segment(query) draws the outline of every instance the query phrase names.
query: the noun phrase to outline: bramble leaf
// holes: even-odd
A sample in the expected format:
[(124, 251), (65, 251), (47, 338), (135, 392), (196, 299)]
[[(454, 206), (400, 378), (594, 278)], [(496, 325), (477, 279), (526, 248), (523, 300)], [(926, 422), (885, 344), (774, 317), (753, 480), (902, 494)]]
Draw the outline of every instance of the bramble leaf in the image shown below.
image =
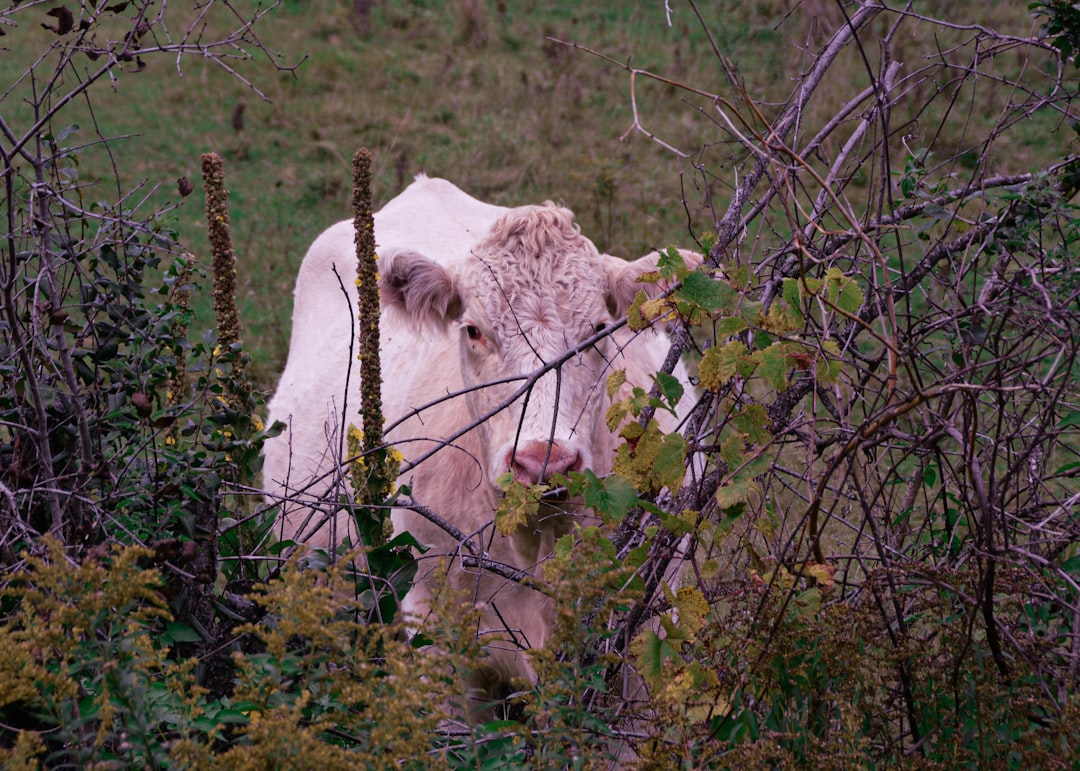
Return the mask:
[(585, 505), (603, 519), (616, 522), (621, 521), (628, 511), (638, 503), (638, 496), (631, 482), (625, 478), (616, 474), (600, 479), (590, 470), (586, 470), (579, 475), (574, 473), (573, 478), (581, 477), (581, 490)]
[(715, 327), (715, 335), (717, 340), (728, 338), (746, 330), (748, 326), (747, 322), (742, 317), (726, 317), (717, 321)]
[(657, 372), (655, 376), (655, 380), (661, 394), (666, 402), (666, 406), (673, 411), (675, 407), (681, 399), (684, 393), (684, 388), (681, 381), (673, 375), (663, 372)]
[(617, 451), (614, 470), (628, 479), (637, 489), (648, 492), (656, 492), (665, 487), (676, 493), (680, 489), (684, 475), (685, 441), (679, 433), (663, 434), (655, 420), (650, 420), (646, 428), (642, 429), (636, 422), (625, 425), (620, 435), (627, 441)]
[(863, 302), (863, 294), (854, 278), (847, 276), (837, 267), (827, 269), (825, 281), (827, 288), (827, 296), (830, 302), (847, 313), (854, 314), (861, 306)]
[(639, 331), (649, 327), (649, 319), (642, 312), (642, 306), (649, 300), (644, 290), (639, 290), (632, 303), (627, 311), (627, 324), (630, 329), (634, 331)]
[(638, 671), (652, 689), (659, 689), (664, 683), (664, 662), (677, 656), (678, 652), (668, 639), (661, 639), (657, 633), (650, 629), (645, 629), (631, 642), (631, 652), (636, 659)]
[(657, 268), (662, 279), (671, 280), (681, 280), (688, 272), (685, 261), (677, 248), (673, 246), (669, 246), (666, 250), (662, 251), (657, 262)]
[(726, 282), (715, 279), (700, 271), (696, 271), (687, 274), (683, 281), (682, 287), (677, 294), (678, 298), (707, 312), (711, 313), (728, 309), (732, 304), (736, 296), (735, 292), (728, 286)]
[(743, 342), (735, 340), (721, 346), (714, 346), (706, 351), (699, 366), (700, 385), (706, 390), (716, 392), (722, 389), (734, 377), (740, 372), (740, 366), (749, 358), (749, 351)]
[(672, 600), (679, 613), (679, 625), (691, 635), (695, 634), (701, 627), (710, 609), (709, 603), (701, 590), (694, 586), (687, 586), (679, 589)]
[(626, 381), (626, 375), (625, 370), (616, 370), (609, 375), (606, 382), (606, 391), (609, 399), (614, 399), (619, 390)]
[(495, 525), (501, 534), (508, 535), (527, 524), (530, 518), (537, 514), (542, 496), (549, 489), (549, 485), (537, 484), (526, 486), (515, 480), (508, 471), (497, 479), (497, 483), (504, 492), (495, 515)]
[(755, 352), (751, 357), (758, 363), (757, 373), (771, 386), (779, 391), (787, 390), (789, 383), (787, 375), (788, 366), (787, 347), (781, 343), (774, 343), (768, 347)]

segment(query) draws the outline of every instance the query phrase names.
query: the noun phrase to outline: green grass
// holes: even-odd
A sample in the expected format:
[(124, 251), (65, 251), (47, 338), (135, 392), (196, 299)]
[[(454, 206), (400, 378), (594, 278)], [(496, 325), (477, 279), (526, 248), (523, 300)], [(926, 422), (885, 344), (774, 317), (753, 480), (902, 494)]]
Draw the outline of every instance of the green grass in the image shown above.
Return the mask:
[[(124, 72), (111, 89), (103, 83), (92, 91), (93, 118), (81, 103), (72, 106), (69, 119), (80, 126), (72, 142), (93, 142), (95, 135), (127, 138), (111, 143), (124, 188), (140, 184), (153, 191), (142, 210), (169, 201), (180, 205), (167, 219), (185, 249), (207, 258), (199, 168), (200, 153), (214, 150), (225, 158), (240, 276), (241, 311), (257, 384), (270, 390), (286, 357), (293, 278), (308, 244), (326, 225), (349, 216), (349, 161), (357, 146), (373, 150), (376, 207), (397, 195), (418, 172), (446, 177), (478, 197), (507, 206), (553, 199), (574, 208), (584, 231), (604, 250), (629, 257), (672, 243), (691, 245), (691, 233), (708, 230), (713, 222), (694, 187), (696, 162), (706, 163), (714, 176), (709, 187), (721, 207), (743, 152), (728, 144), (710, 116), (707, 101), (641, 78), (636, 91), (646, 128), (692, 156), (682, 160), (638, 133), (620, 140), (631, 124), (628, 74), (619, 67), (547, 40), (548, 36), (578, 43), (705, 90), (730, 93), (705, 32), (687, 7), (675, 8), (669, 28), (662, 3), (620, 4), (590, 0), (570, 3), (414, 2), (374, 4), (367, 31), (362, 30), (351, 2), (318, 3), (288, 0), (256, 27), (263, 41), (291, 71), (277, 72), (260, 56), (237, 65), (270, 100), (265, 101), (219, 67), (188, 56), (177, 65), (167, 57), (154, 57), (143, 72)], [(739, 72), (749, 94), (768, 105), (786, 98), (806, 57), (799, 49), (810, 23), (797, 12), (785, 20), (781, 3), (764, 1), (752, 5), (730, 2), (702, 6), (713, 36)], [(25, 13), (2, 40), (9, 50), (0, 60), (0, 82), (10, 83), (53, 38)], [(111, 174), (111, 161), (98, 145), (81, 153), (80, 176), (87, 181)], [(1009, 27), (1023, 29), (1027, 12), (965, 3), (964, 20), (1012, 13)], [(9, 124), (20, 126), (26, 117), (16, 91), (0, 103)], [(1029, 161), (1047, 141), (1044, 125), (1012, 157)], [(180, 202), (175, 180), (184, 175), (196, 184), (196, 193)], [(854, 53), (846, 69), (856, 81), (867, 79)], [(231, 118), (243, 104), (243, 128), (234, 130)], [(85, 195), (108, 198), (114, 187), (105, 185)], [(209, 322), (208, 299), (199, 311)], [(682, 201), (685, 186), (691, 214)], [(909, 43), (912, 64), (919, 60)]]

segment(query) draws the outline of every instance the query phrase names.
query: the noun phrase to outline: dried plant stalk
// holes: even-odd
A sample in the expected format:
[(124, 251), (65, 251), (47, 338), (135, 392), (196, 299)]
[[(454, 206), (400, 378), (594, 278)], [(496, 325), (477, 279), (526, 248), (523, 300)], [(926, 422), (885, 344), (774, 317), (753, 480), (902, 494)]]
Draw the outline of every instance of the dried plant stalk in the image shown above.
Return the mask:
[(380, 312), (371, 189), (371, 153), (365, 148), (361, 148), (354, 154), (352, 202), (353, 206), (357, 260), (358, 318), (358, 336), (361, 382), (361, 415), (363, 423), (365, 452), (382, 445), (384, 421), (381, 402), (381, 371), (379, 353), (379, 316)]
[[(211, 152), (202, 155), (202, 169), (205, 189), (208, 232), (212, 256), (213, 298), (217, 324), (218, 347), (221, 352), (227, 354), (241, 339), (241, 330), (236, 301), (236, 287), (237, 277), (235, 252), (232, 241), (222, 158), (218, 154)], [(244, 360), (239, 356), (231, 356), (230, 363), (232, 368), (227, 383), (227, 399), (233, 408), (242, 410), (247, 400), (247, 386), (244, 374)]]

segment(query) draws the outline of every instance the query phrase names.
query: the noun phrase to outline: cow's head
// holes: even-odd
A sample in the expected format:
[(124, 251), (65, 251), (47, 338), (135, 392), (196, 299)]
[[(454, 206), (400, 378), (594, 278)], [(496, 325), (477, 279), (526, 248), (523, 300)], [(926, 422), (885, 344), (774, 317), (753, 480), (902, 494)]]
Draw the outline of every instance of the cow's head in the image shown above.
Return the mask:
[[(590, 468), (605, 472), (610, 466), (611, 437), (604, 422), (605, 386), (614, 344), (605, 337), (567, 357), (567, 352), (582, 346), (627, 309), (640, 287), (638, 276), (655, 269), (656, 257), (630, 262), (600, 254), (592, 242), (580, 234), (569, 210), (551, 204), (514, 209), (495, 223), (487, 237), (461, 260), (442, 265), (416, 252), (403, 249), (383, 254), (380, 266), (383, 307), (402, 314), (414, 328), (434, 327), (457, 332), (462, 375), (473, 420), (491, 415), (480, 429), (485, 456), (482, 460), (491, 483), (509, 469), (522, 482), (546, 481), (554, 474)], [(528, 382), (524, 379), (545, 365), (562, 361), (540, 377), (507, 409), (498, 409)]]

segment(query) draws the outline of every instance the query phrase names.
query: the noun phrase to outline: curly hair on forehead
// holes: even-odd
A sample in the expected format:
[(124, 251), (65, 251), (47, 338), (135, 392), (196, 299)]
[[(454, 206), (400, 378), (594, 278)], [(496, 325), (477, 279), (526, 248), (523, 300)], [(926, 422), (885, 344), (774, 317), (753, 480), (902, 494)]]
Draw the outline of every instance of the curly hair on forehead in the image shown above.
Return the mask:
[(568, 249), (579, 248), (585, 239), (575, 221), (572, 211), (549, 201), (541, 205), (520, 207), (511, 211), (496, 221), (487, 237), (477, 247), (483, 250), (490, 246), (520, 259), (530, 257), (538, 259), (542, 256), (561, 253)]
[(605, 310), (606, 281), (604, 260), (590, 240), (581, 235), (568, 209), (547, 205), (517, 208), (496, 222), (488, 236), (474, 248), (463, 278), (469, 314), (480, 323), (490, 325), (495, 334), (513, 336), (515, 326), (540, 345), (549, 335), (553, 338), (544, 347), (562, 350), (566, 347), (565, 335), (575, 338)]

